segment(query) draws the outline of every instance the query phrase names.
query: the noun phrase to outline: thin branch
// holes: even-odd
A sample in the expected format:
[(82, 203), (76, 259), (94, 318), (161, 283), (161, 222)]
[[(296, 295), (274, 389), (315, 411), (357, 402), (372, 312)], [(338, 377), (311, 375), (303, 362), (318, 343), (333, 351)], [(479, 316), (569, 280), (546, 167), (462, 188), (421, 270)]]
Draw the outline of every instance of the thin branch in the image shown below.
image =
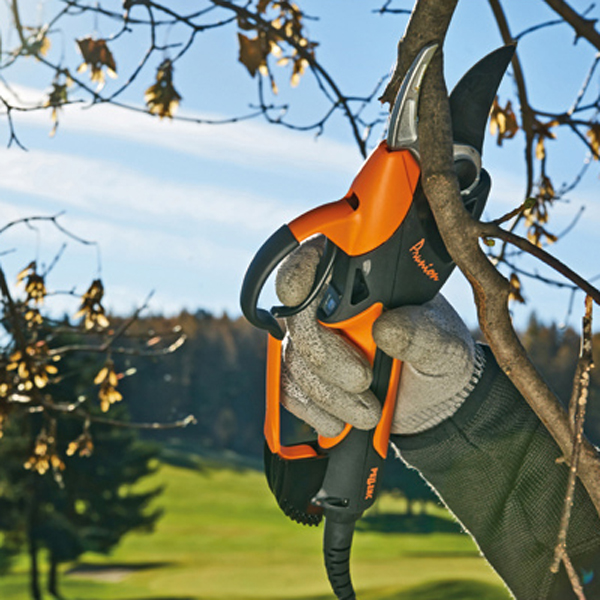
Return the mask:
[[(593, 367), (592, 346), (592, 316), (593, 304), (590, 296), (586, 296), (585, 305), (585, 314), (583, 318), (581, 348), (578, 362), (575, 373), (569, 411), (573, 437), (571, 455), (568, 460), (570, 467), (563, 509), (557, 543), (555, 548), (554, 559), (550, 571), (557, 574), (561, 561), (567, 566), (567, 560), (570, 564), (567, 552), (567, 536), (574, 498), (575, 488), (583, 438), (586, 407), (589, 394), (590, 372)], [(584, 599), (583, 590), (574, 569), (567, 569), (572, 585), (579, 598)]]
[(554, 26), (564, 24), (564, 19), (556, 19), (558, 20), (549, 21), (530, 27), (524, 30), (520, 33), (516, 35), (514, 39), (517, 41), (530, 34), (537, 31)]
[(124, 335), (131, 325), (137, 321), (141, 313), (148, 308), (149, 303), (155, 292), (152, 290), (141, 305), (134, 312), (128, 319), (124, 321), (118, 329), (105, 343), (101, 345), (101, 351), (104, 352), (112, 348), (115, 342)]
[[(525, 136), (525, 143), (524, 154), (526, 169), (526, 178), (524, 198), (529, 198), (532, 194), (534, 183), (534, 132), (535, 116), (529, 102), (526, 84), (518, 54), (516, 51), (512, 59), (513, 72), (518, 95), (521, 113), (521, 126)], [(514, 42), (506, 16), (499, 0), (489, 0), (489, 4), (497, 24), (504, 43), (509, 44)], [(523, 217), (523, 212), (517, 217), (509, 230), (515, 231)], [(502, 257), (506, 249), (506, 244), (504, 244), (498, 256)]]
[(9, 229), (17, 225), (26, 224), (38, 221), (43, 221), (52, 222), (55, 227), (68, 237), (84, 245), (98, 245), (99, 242), (87, 240), (78, 236), (67, 229), (58, 222), (58, 219), (64, 215), (66, 211), (62, 211), (54, 215), (48, 216), (37, 216), (20, 218), (12, 221), (0, 227), (0, 236)]
[(20, 218), (12, 221), (0, 227), (0, 235), (15, 226), (20, 225), (24, 225), (30, 228), (32, 223), (37, 222), (49, 222), (61, 232), (65, 236), (85, 246), (92, 246), (96, 249), (97, 270), (100, 274), (102, 265), (100, 246), (98, 242), (85, 239), (77, 235), (59, 223), (59, 218), (65, 215), (65, 210), (54, 215), (48, 216), (37, 216)]
[(23, 27), (20, 18), (19, 10), (18, 5), (18, 0), (12, 0), (11, 5), (11, 9), (15, 27), (17, 31), (23, 49), (27, 49), (27, 41), (24, 35)]
[(600, 305), (600, 291), (592, 285), (586, 280), (553, 256), (538, 246), (519, 236), (509, 231), (504, 230), (493, 223), (480, 223), (478, 226), (481, 232), (481, 236), (501, 239), (534, 256), (561, 274), (593, 298), (596, 303)]
[(565, 183), (559, 190), (559, 196), (563, 196), (568, 193), (572, 191), (582, 180), (585, 174), (591, 165), (592, 163), (593, 155), (590, 153), (586, 158), (582, 167), (573, 180), (568, 184)]
[(567, 123), (572, 130), (580, 139), (589, 150), (591, 154), (595, 159), (599, 159), (598, 151), (593, 147), (589, 140), (582, 134), (574, 123)]
[(67, 247), (67, 243), (63, 243), (51, 262), (45, 270), (42, 276), (46, 278), (59, 261)]
[(386, 0), (382, 6), (378, 9), (374, 9), (370, 12), (381, 14), (397, 14), (410, 15), (412, 11), (408, 9), (401, 9), (389, 8), (393, 0)]
[(568, 555), (566, 553), (562, 555), (562, 561), (564, 565), (572, 587), (578, 599), (579, 600), (586, 600), (586, 598), (580, 581), (577, 573)]
[(574, 30), (576, 34), (576, 39), (583, 38), (589, 42), (598, 50), (600, 50), (600, 33), (595, 29), (596, 19), (587, 19), (578, 13), (568, 4), (563, 0), (544, 0), (544, 2), (564, 19)]
[[(533, 142), (534, 138), (533, 127), (535, 119), (528, 98), (527, 89), (523, 72), (517, 51), (512, 58), (512, 64), (515, 81), (517, 88), (521, 112), (522, 124), (522, 128), (525, 134), (525, 157), (527, 178), (524, 196), (526, 198), (530, 196), (533, 188)], [(504, 43), (509, 44), (514, 42), (503, 8), (499, 0), (488, 0), (495, 18)]]
[[(505, 255), (500, 262), (505, 265), (510, 269), (516, 273), (554, 287), (576, 291), (580, 289), (577, 285), (560, 281), (543, 276), (536, 272), (532, 273), (523, 269), (515, 264), (510, 262)], [(496, 258), (492, 256), (491, 258)]]
[[(216, 125), (233, 124), (244, 121), (255, 119), (263, 114), (259, 109), (247, 114), (218, 119), (209, 119), (185, 116), (183, 115), (173, 115), (173, 120), (204, 125)], [(73, 81), (85, 91), (94, 96), (92, 106), (96, 104), (103, 103), (109, 104), (122, 109), (144, 114), (151, 118), (161, 118), (156, 115), (149, 113), (147, 109), (143, 107), (116, 101), (101, 96), (78, 80)], [(26, 106), (22, 106), (10, 105), (5, 99), (0, 96), (0, 100), (9, 111), (26, 112), (47, 111), (50, 107), (44, 105)], [(74, 99), (61, 104), (60, 107), (87, 103), (82, 99)], [(54, 69), (59, 69), (59, 67), (50, 63), (46, 65)], [(24, 147), (15, 139), (24, 150), (28, 149)]]
[(493, 224), (498, 226), (506, 222), (511, 220), (516, 217), (521, 215), (525, 210), (529, 208), (528, 202), (527, 200), (516, 208), (502, 216), (492, 221)]
[(585, 210), (585, 206), (581, 206), (575, 216), (572, 220), (560, 233), (556, 234), (558, 239), (562, 239), (566, 235), (573, 229), (574, 229), (583, 214)]
[(9, 140), (6, 147), (10, 148), (14, 142), (22, 151), (27, 151), (27, 148), (21, 143), (16, 134), (13, 121), (11, 112), (14, 108), (2, 97), (0, 97), (0, 102), (5, 106), (6, 110), (6, 115), (9, 127)]
[[(120, 347), (114, 347), (110, 346), (110, 352), (114, 354), (130, 356), (149, 357), (155, 357), (167, 355), (173, 353), (181, 347), (187, 339), (186, 334), (180, 334), (172, 343), (165, 347), (151, 350), (142, 350), (134, 348)], [(48, 350), (49, 357), (60, 356), (71, 352), (94, 353), (103, 353), (108, 350), (102, 346), (90, 344), (71, 344)]]
[(576, 99), (571, 107), (567, 113), (572, 114), (577, 111), (584, 96), (587, 91), (592, 80), (593, 75), (597, 67), (600, 62), (600, 53), (595, 56), (595, 57), (591, 67), (588, 72), (581, 88)]
[(133, 72), (121, 87), (120, 87), (107, 99), (108, 103), (118, 96), (133, 83), (148, 61), (156, 49), (155, 29), (156, 27), (152, 10), (150, 6), (146, 6), (148, 12), (150, 16), (150, 23), (151, 43), (144, 56)]
[(123, 428), (142, 430), (166, 430), (186, 427), (192, 424), (196, 424), (197, 420), (194, 415), (189, 415), (183, 419), (172, 422), (163, 423), (157, 422), (129, 422), (92, 415), (81, 408), (79, 404), (59, 404), (46, 400), (43, 404), (44, 408), (51, 411), (64, 414), (85, 420), (94, 423), (98, 423)]

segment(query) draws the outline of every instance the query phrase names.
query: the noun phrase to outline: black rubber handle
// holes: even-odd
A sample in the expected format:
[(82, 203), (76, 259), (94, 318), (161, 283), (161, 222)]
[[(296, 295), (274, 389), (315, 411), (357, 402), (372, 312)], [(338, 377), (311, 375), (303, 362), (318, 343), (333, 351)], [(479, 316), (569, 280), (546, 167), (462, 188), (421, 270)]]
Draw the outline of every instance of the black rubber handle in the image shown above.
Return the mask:
[(241, 307), (244, 315), (250, 323), (259, 328), (267, 330), (273, 337), (280, 340), (284, 338), (284, 333), (275, 317), (287, 317), (297, 314), (306, 308), (315, 298), (324, 285), (333, 267), (338, 250), (334, 243), (327, 240), (324, 252), (317, 268), (312, 289), (304, 301), (293, 307), (282, 306), (272, 307), (270, 311), (265, 310), (258, 307), (259, 296), (268, 278), (281, 261), (300, 245), (287, 225), (284, 225), (269, 238), (258, 251), (248, 268), (243, 283), (241, 293)]
[[(375, 430), (366, 431), (352, 428), (343, 440), (329, 450), (327, 467), (322, 486), (312, 502), (324, 509), (325, 521), (325, 529), (323, 546), (326, 570), (333, 590), (339, 600), (352, 600), (356, 598), (351, 581), (349, 560), (351, 544), (355, 523), (374, 502), (377, 496), (384, 459), (376, 450), (373, 443)], [(392, 359), (377, 349), (374, 365), (374, 378), (371, 390), (383, 404), (386, 399), (392, 365)]]
[(260, 294), (269, 276), (284, 258), (300, 245), (286, 224), (271, 235), (258, 251), (248, 268), (242, 285), (240, 302), (243, 314), (250, 323), (259, 328), (267, 330), (276, 339), (283, 340), (284, 332), (277, 321), (269, 311), (257, 307)]

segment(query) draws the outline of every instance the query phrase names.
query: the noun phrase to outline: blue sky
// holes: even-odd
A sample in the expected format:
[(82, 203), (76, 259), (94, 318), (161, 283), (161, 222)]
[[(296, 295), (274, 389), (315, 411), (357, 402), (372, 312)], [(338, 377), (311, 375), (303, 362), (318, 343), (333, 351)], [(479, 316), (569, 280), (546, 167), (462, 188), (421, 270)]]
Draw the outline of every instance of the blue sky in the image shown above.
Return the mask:
[[(314, 206), (343, 197), (362, 161), (343, 117), (335, 117), (317, 140), (312, 133), (293, 132), (258, 120), (229, 125), (213, 126), (164, 121), (105, 105), (88, 109), (76, 106), (63, 110), (57, 135), (49, 139), (51, 124), (48, 113), (15, 114), (17, 133), (29, 151), (1, 148), (0, 206), (1, 224), (20, 217), (66, 212), (61, 222), (81, 237), (97, 241), (101, 248), (102, 277), (106, 287), (106, 305), (115, 311), (128, 312), (154, 289), (151, 311), (171, 313), (200, 308), (237, 315), (240, 283), (247, 265), (264, 239), (283, 223)], [(320, 42), (316, 55), (348, 95), (369, 92), (393, 64), (397, 43), (408, 18), (373, 14), (382, 1), (307, 0), (299, 2), (308, 14), (319, 15), (320, 21), (307, 21), (308, 35)], [(175, 85), (184, 98), (178, 114), (214, 118), (247, 113), (249, 104), (256, 101), (255, 84), (239, 62), (235, 26), (199, 36), (197, 45), (176, 68)], [(525, 38), (519, 46), (534, 107), (542, 109), (555, 107), (555, 97), (567, 104), (574, 98), (594, 54), (585, 40), (574, 46), (569, 28), (556, 27)], [(600, 273), (595, 256), (600, 213), (597, 197), (598, 169), (595, 163), (569, 202), (557, 206), (549, 228), (560, 233), (583, 204), (586, 209), (575, 230), (551, 249), (586, 278)], [(452, 86), (468, 67), (501, 43), (487, 3), (480, 0), (461, 0), (449, 32), (446, 54), (448, 85)], [(496, 217), (517, 206), (523, 199), (523, 143), (519, 137), (499, 149), (489, 137), (484, 150), (484, 164), (495, 182), (485, 216)], [(0, 237), (0, 251), (15, 250), (0, 260), (11, 277), (34, 257), (48, 264), (64, 240), (52, 227), (41, 227), (39, 233), (19, 227)], [(71, 243), (49, 277), (50, 287), (83, 291), (97, 273), (96, 250)], [(276, 68), (282, 102), (290, 102), (290, 115), (305, 123), (314, 119), (323, 105), (308, 74), (294, 91), (286, 88), (286, 69)], [(524, 324), (534, 304), (543, 320), (564, 320), (569, 294), (526, 282), (530, 306), (516, 308), (517, 323)], [(46, 92), (51, 78), (32, 60), (24, 60), (2, 74), (23, 100), (34, 102)], [(566, 143), (550, 142), (548, 147), (556, 185), (573, 178), (586, 154), (582, 146), (564, 136)], [(506, 0), (504, 4), (515, 33), (554, 16), (541, 1)], [(472, 299), (462, 276), (456, 275), (444, 291), (470, 325), (475, 323)], [(144, 48), (139, 40), (122, 37), (114, 48), (120, 73), (135, 63)], [(64, 52), (78, 63), (71, 37), (90, 34), (96, 25), (86, 16), (79, 30), (65, 31)], [(159, 58), (125, 96), (129, 102), (140, 104), (143, 91), (152, 81)], [(41, 5), (26, 1), (31, 25), (53, 13), (54, 2)], [(503, 103), (515, 88), (509, 75), (500, 89)], [(99, 22), (98, 34), (108, 36), (114, 31), (108, 23)], [(8, 138), (6, 121), (0, 121), (0, 143)], [(3, 48), (11, 48), (11, 39), (2, 25)], [(61, 309), (73, 306), (72, 299), (56, 298)], [(0, 23), (7, 24), (6, 7), (1, 5)], [(577, 308), (569, 322), (576, 325), (581, 311)], [(105, 90), (116, 89), (120, 82), (109, 80)], [(576, 9), (588, 7), (584, 2), (572, 2)], [(597, 94), (597, 80), (590, 89)]]

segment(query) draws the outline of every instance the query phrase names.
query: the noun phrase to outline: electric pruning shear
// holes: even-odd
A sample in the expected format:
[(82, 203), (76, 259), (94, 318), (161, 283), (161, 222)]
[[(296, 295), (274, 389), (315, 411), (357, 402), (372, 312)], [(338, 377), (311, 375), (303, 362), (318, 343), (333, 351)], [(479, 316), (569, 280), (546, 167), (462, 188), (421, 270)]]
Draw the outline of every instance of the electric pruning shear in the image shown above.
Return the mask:
[[(343, 199), (319, 206), (278, 229), (262, 246), (247, 269), (241, 292), (241, 309), (251, 324), (268, 331), (265, 437), (265, 467), (268, 483), (285, 515), (302, 524), (318, 525), (325, 516), (324, 549), (326, 570), (333, 590), (339, 600), (356, 599), (349, 572), (349, 558), (355, 523), (375, 500), (387, 450), (401, 374), (401, 363), (376, 348), (371, 332), (373, 324), (384, 310), (406, 305), (421, 305), (436, 296), (455, 266), (443, 243), (421, 186), (417, 126), (418, 101), (422, 79), (438, 45), (432, 43), (421, 50), (403, 80), (391, 112), (387, 136), (367, 159)], [(289, 317), (303, 310), (324, 290), (316, 316), (323, 326), (333, 328), (364, 353), (373, 367), (372, 391), (382, 404), (382, 417), (374, 429), (366, 432), (347, 425), (338, 437), (287, 446), (281, 440), (280, 401), (281, 356), (284, 332), (276, 318)], [(453, 127), (455, 167), (465, 208), (476, 220), (482, 214), (491, 185), (489, 174), (481, 167), (481, 154), (486, 122), (499, 84), (514, 52), (514, 45), (498, 48), (470, 69), (449, 96)], [(257, 307), (259, 296), (270, 274), (301, 242), (317, 234), (325, 235), (326, 243), (310, 294), (296, 307), (274, 307), (269, 311)]]

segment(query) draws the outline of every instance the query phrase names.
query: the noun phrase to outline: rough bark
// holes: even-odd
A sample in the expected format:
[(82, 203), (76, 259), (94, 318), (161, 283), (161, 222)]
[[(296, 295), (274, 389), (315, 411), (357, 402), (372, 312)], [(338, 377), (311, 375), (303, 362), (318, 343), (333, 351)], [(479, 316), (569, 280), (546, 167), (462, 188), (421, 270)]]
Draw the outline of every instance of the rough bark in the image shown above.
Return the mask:
[(412, 14), (406, 29), (406, 33), (399, 42), (397, 60), (392, 77), (380, 99), (383, 103), (388, 102), (391, 106), (395, 99), (404, 75), (421, 49), (426, 45), (432, 42), (437, 42), (441, 46), (443, 42), (458, 0), (429, 0), (425, 1), (417, 0)]

